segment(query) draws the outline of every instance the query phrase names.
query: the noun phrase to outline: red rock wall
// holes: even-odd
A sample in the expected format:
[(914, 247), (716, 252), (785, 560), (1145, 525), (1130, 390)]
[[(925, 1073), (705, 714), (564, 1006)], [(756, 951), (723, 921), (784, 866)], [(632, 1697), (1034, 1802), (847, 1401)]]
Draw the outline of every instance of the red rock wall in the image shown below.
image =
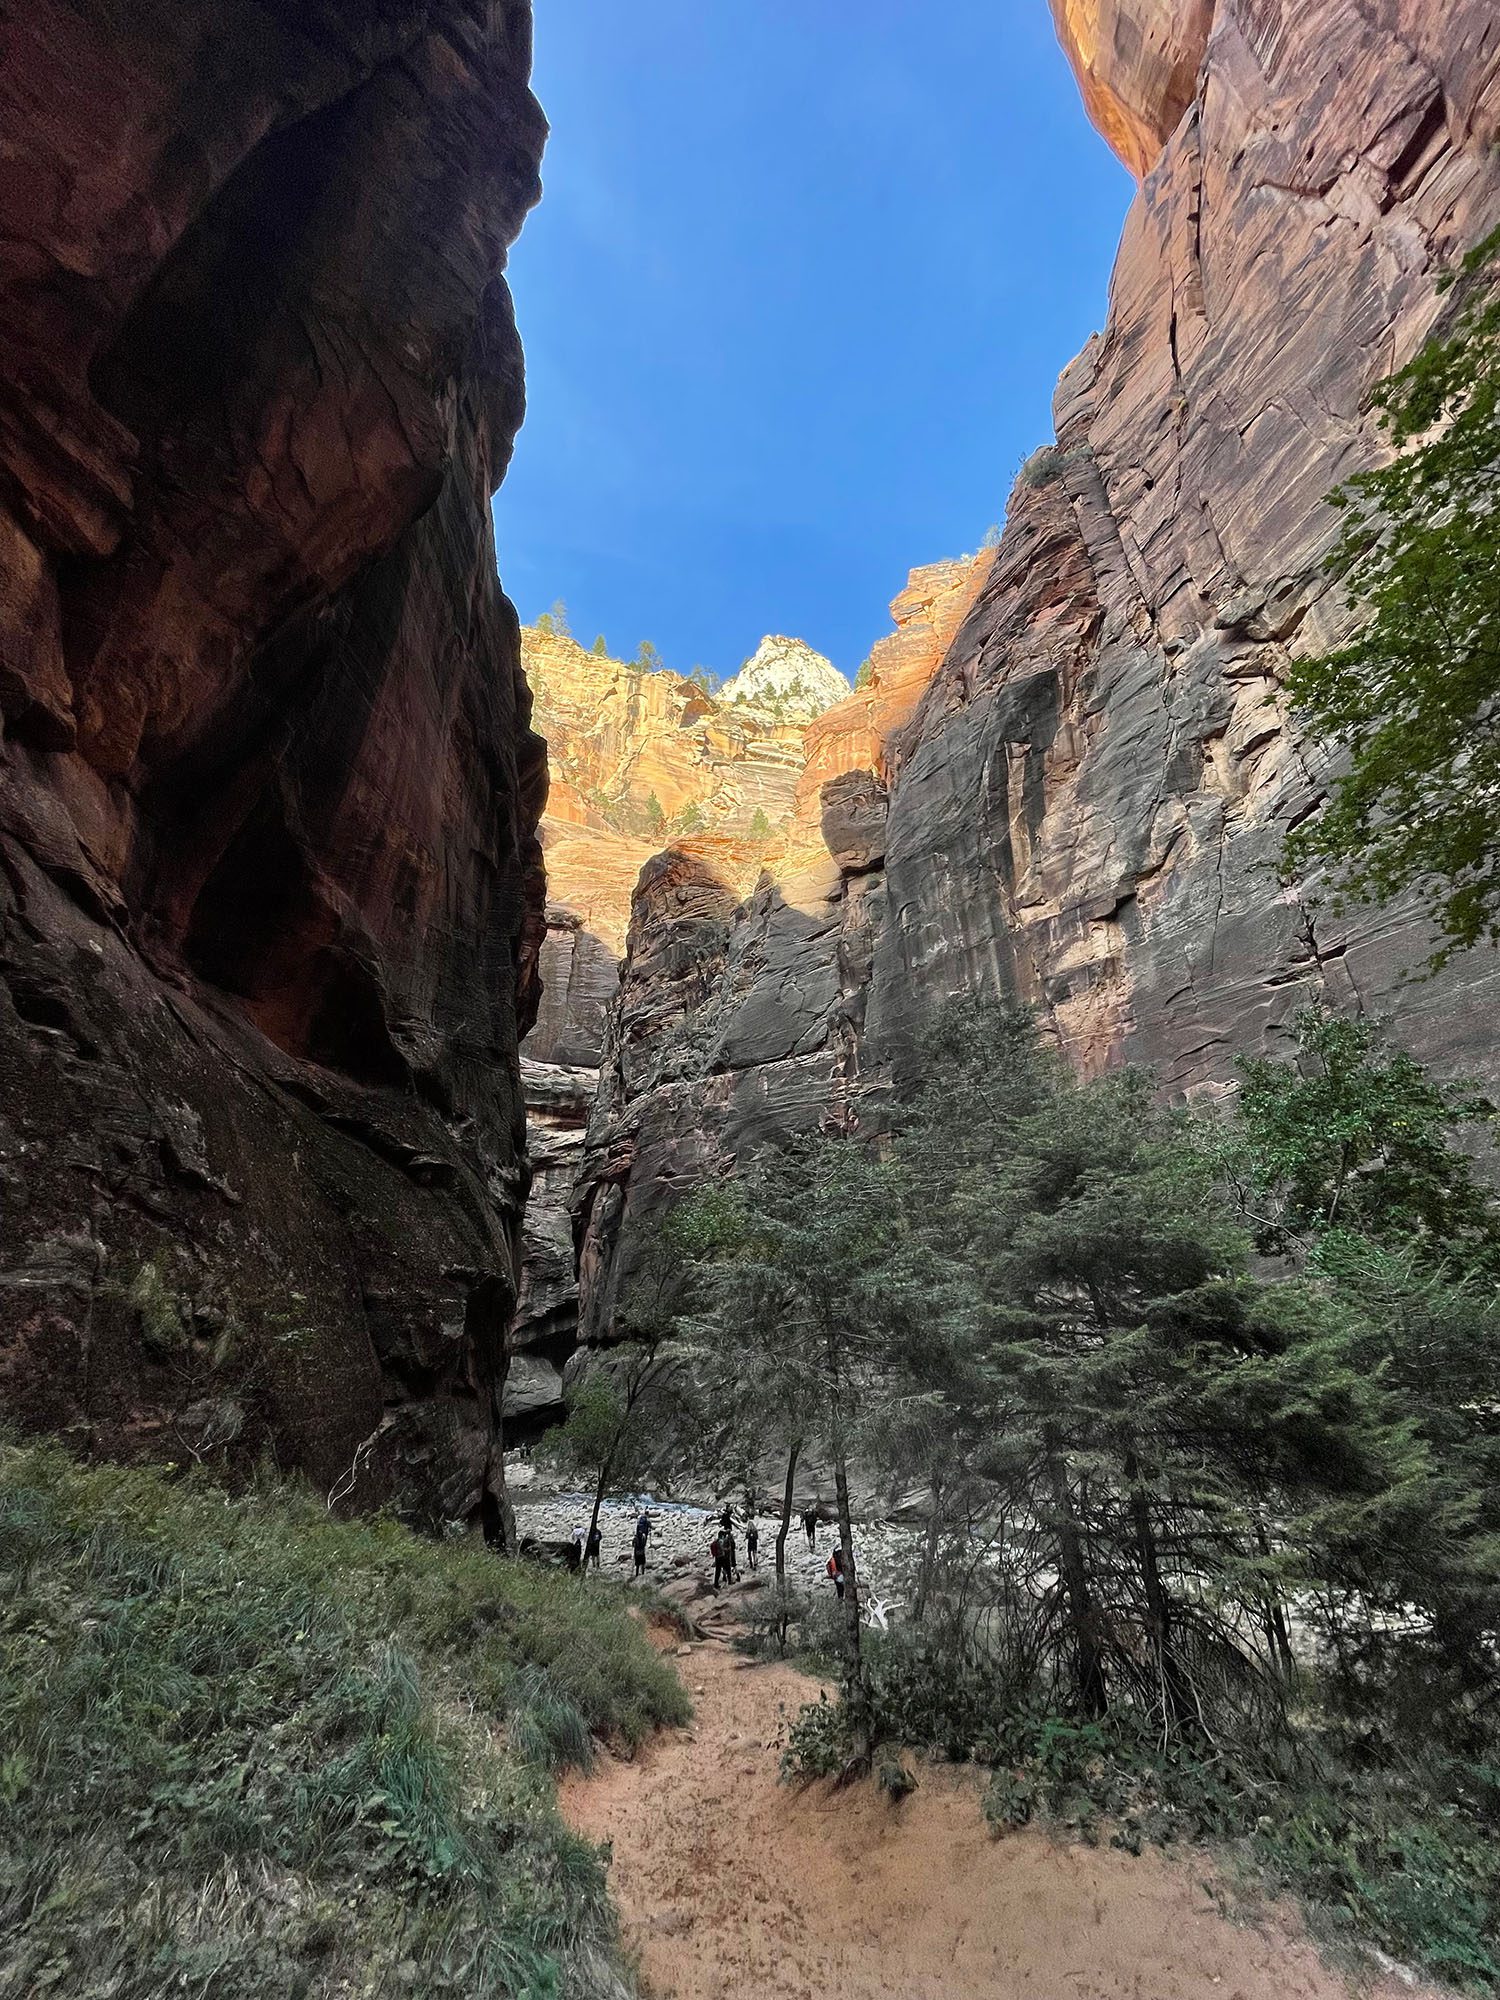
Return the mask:
[(1277, 876), (1285, 830), (1314, 806), (1328, 767), (1291, 729), (1279, 693), (1291, 653), (1336, 641), (1349, 614), (1321, 567), (1336, 523), (1325, 494), (1381, 449), (1370, 406), (1373, 386), (1419, 347), (1440, 309), (1439, 274), (1500, 219), (1500, 19), (1481, 1), (1398, 0), (1374, 9), (1335, 0), (1218, 0), (1195, 103), (1169, 139), (1128, 216), (1105, 328), (1064, 375), (1056, 398), (1057, 448), (1017, 490), (994, 573), (897, 756), (886, 859), (890, 914), (877, 955), (869, 1019), (873, 1038), (898, 1046), (945, 987), (1016, 990), (1039, 1006), (1082, 1068), (1131, 1057), (1154, 1063), (1172, 1093), (1211, 1093), (1229, 1082), (1236, 1050), (1277, 1046), (1296, 1007), (1319, 995), (1393, 1019), (1412, 1046), (1443, 1066), (1494, 1075), (1495, 955), (1470, 953), (1439, 980), (1407, 983), (1432, 946), (1412, 907), (1336, 915), (1317, 881), (1286, 886)]
[[(826, 870), (708, 913), (658, 881), (641, 896), (584, 1159), (579, 1210), (585, 1330), (606, 1338), (636, 1215), (764, 1137), (867, 1114), (936, 1008), (954, 994), (1016, 995), (1032, 1003), (1081, 1070), (1145, 1060), (1174, 1097), (1212, 1096), (1230, 1087), (1237, 1052), (1288, 1048), (1295, 1010), (1316, 997), (1377, 1014), (1439, 1068), (1495, 1079), (1500, 960), (1482, 949), (1419, 981), (1432, 941), (1412, 906), (1336, 915), (1317, 881), (1283, 884), (1277, 868), (1287, 827), (1314, 808), (1330, 771), (1291, 727), (1279, 694), (1291, 653), (1337, 640), (1349, 617), (1321, 567), (1335, 524), (1325, 494), (1381, 450), (1370, 393), (1421, 344), (1441, 309), (1438, 275), (1500, 220), (1500, 21), (1491, 0), (1217, 0), (1211, 11), (1157, 0), (1054, 0), (1082, 68), (1108, 57), (1111, 101), (1134, 104), (1144, 120), (1128, 144), (1089, 93), (1102, 125), (1146, 178), (1127, 220), (1105, 328), (1061, 378), (1055, 447), (1034, 459), (1012, 498), (1001, 546), (911, 721), (882, 752), (883, 788), (852, 740), (853, 768), (821, 791)], [(1181, 63), (1158, 58), (1182, 26)]]
[(100, 1449), (252, 1457), (268, 1445), (327, 1488), (350, 1476), (361, 1499), (400, 1487), (436, 1511), (475, 1505), (487, 1447), (489, 1383), (515, 1287), (515, 1241), (525, 1177), (516, 1041), (533, 1012), (542, 905), (535, 825), (545, 783), (511, 612), (497, 589), (488, 507), (522, 413), (522, 370), (502, 262), (535, 195), (544, 124), (529, 91), (530, 12), (519, 0), (37, 0), (0, 16), (0, 1189), (0, 1396), (11, 1415)]

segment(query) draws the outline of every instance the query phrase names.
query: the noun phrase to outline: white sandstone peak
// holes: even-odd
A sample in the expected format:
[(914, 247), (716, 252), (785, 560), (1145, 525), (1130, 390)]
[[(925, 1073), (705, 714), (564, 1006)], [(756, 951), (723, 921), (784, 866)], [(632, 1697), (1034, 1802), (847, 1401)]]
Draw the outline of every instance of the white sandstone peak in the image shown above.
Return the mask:
[(828, 659), (799, 639), (782, 635), (767, 635), (740, 671), (724, 683), (718, 696), (722, 702), (769, 711), (788, 721), (809, 721), (849, 694), (849, 684)]

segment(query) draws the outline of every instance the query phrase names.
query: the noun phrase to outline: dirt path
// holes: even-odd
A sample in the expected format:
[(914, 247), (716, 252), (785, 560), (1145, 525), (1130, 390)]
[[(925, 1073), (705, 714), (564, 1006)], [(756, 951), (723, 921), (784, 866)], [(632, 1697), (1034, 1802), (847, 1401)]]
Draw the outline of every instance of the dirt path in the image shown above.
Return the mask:
[[(1255, 1929), (1227, 1921), (1205, 1887), (1206, 1865), (1054, 1843), (1032, 1830), (993, 1842), (984, 1830), (972, 1775), (923, 1763), (917, 1792), (895, 1808), (869, 1784), (834, 1796), (822, 1785), (799, 1793), (777, 1781), (779, 1749), (786, 1722), (817, 1687), (788, 1667), (744, 1665), (726, 1645), (708, 1641), (677, 1661), (696, 1702), (695, 1724), (663, 1735), (631, 1762), (607, 1758), (592, 1777), (564, 1785), (562, 1808), (579, 1831), (613, 1844), (612, 1886), (653, 2000), (1349, 2000), (1353, 1989), (1282, 1923)], [(1363, 2000), (1412, 2000), (1414, 1988), (1394, 1984), (1362, 1989)]]

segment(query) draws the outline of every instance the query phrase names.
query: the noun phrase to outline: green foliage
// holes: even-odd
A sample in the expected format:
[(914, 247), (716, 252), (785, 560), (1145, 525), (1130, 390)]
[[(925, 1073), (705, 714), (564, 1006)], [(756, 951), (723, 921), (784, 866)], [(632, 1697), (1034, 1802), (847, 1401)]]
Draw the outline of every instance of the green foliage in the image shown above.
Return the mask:
[(534, 629), (539, 633), (549, 637), (556, 636), (556, 629), (554, 619), (551, 613), (544, 612), (538, 616)]
[(677, 1447), (677, 1356), (654, 1339), (629, 1339), (614, 1347), (567, 1390), (568, 1415), (564, 1423), (548, 1432), (542, 1448), (545, 1456), (565, 1480), (580, 1483), (594, 1493), (593, 1527), (602, 1500), (613, 1492), (636, 1492), (666, 1475)]
[(771, 824), (763, 808), (758, 807), (752, 816), (749, 827), (749, 835), (752, 840), (763, 842), (769, 840), (773, 834)]
[(1381, 387), (1376, 399), (1395, 459), (1352, 480), (1332, 497), (1344, 524), (1330, 563), (1361, 609), (1363, 621), (1351, 642), (1329, 654), (1294, 662), (1286, 685), (1295, 710), (1312, 735), (1349, 749), (1350, 762), (1324, 811), (1295, 831), (1286, 849), (1291, 867), (1330, 862), (1345, 896), (1379, 902), (1415, 885), (1429, 897), (1443, 942), (1435, 962), (1500, 931), (1500, 519), (1494, 503), (1500, 450), (1500, 231), (1472, 251), (1456, 277), (1453, 309), (1417, 357)]
[[(1500, 1328), (1494, 1204), (1458, 1136), (1489, 1110), (1381, 1048), (1365, 1026), (1307, 1015), (1297, 1063), (1247, 1062), (1241, 1110), (1227, 1128), (1158, 1109), (1148, 1078), (1126, 1072), (1079, 1084), (1016, 1011), (960, 1005), (941, 1019), (905, 1080), (887, 1178), (887, 1231), (925, 1308), (908, 1314), (859, 1437), (862, 1452), (900, 1479), (924, 1478), (938, 1508), (909, 1625), (864, 1645), (862, 1713), (820, 1705), (799, 1717), (786, 1754), (789, 1775), (837, 1774), (857, 1739), (908, 1743), (994, 1768), (985, 1811), (998, 1831), (1043, 1813), (1086, 1838), (1230, 1840), (1334, 1922), (1476, 1990), (1492, 1990), (1500, 1961), (1500, 1753), (1494, 1637), (1500, 1622)], [(1284, 1259), (1274, 1282), (1249, 1275), (1245, 1223)]]
[(572, 638), (566, 604), (560, 599), (554, 602), (549, 615), (549, 629), (562, 638)]
[(690, 801), (677, 816), (676, 829), (679, 833), (690, 835), (703, 831), (706, 823), (701, 805), (696, 801)]
[(59, 1992), (90, 2000), (149, 2000), (175, 1990), (246, 2000), (343, 1994), (613, 1994), (611, 1925), (599, 1859), (557, 1820), (546, 1770), (587, 1755), (589, 1733), (611, 1731), (636, 1742), (656, 1723), (686, 1719), (682, 1692), (613, 1594), (579, 1592), (569, 1579), (498, 1561), (472, 1543), (427, 1544), (389, 1522), (334, 1523), (315, 1499), (270, 1486), (233, 1501), (207, 1484), (116, 1468), (82, 1470), (58, 1451), (0, 1449), (0, 1717), (0, 1996)]
[(1382, 1050), (1371, 1024), (1307, 1009), (1298, 1019), (1299, 1056), (1295, 1063), (1242, 1058), (1237, 1128), (1222, 1151), (1246, 1212), (1254, 1216), (1262, 1246), (1269, 1249), (1337, 1226), (1401, 1243), (1426, 1260), (1500, 1272), (1500, 1216), (1469, 1155), (1455, 1147), (1452, 1135), (1466, 1125), (1493, 1119), (1493, 1107), (1472, 1095), (1437, 1083), (1408, 1054)]
[(1002, 530), (1000, 524), (994, 522), (987, 530), (981, 542), (981, 549), (985, 551), (992, 551), (999, 548), (1002, 537)]
[(666, 824), (666, 815), (658, 797), (653, 789), (648, 796), (644, 810), (648, 828), (653, 833), (662, 831)]
[(596, 636), (591, 651), (596, 657), (608, 657), (608, 649), (605, 636), (601, 633)]
[(658, 650), (650, 640), (642, 640), (638, 648), (634, 664), (644, 672), (655, 672), (661, 670), (664, 663)]
[(862, 661), (857, 669), (853, 684), (854, 690), (859, 691), (870, 686), (873, 679), (874, 665), (872, 657), (867, 655)]
[(1020, 484), (1029, 488), (1039, 488), (1051, 484), (1061, 476), (1061, 457), (1055, 445), (1044, 445), (1031, 454), (1022, 464), (1019, 475)]

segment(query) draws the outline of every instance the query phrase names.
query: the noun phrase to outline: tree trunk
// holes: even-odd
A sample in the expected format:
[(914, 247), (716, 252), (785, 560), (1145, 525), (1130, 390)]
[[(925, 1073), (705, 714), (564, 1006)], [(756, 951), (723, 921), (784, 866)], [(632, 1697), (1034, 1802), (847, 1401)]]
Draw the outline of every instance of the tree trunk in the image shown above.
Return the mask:
[(941, 1482), (934, 1478), (930, 1483), (932, 1505), (924, 1543), (917, 1593), (912, 1615), (914, 1623), (922, 1623), (932, 1585), (941, 1531)]
[(785, 1550), (794, 1503), (794, 1482), (801, 1446), (800, 1440), (794, 1440), (789, 1446), (781, 1519), (775, 1542), (775, 1563), (777, 1591), (784, 1592), (786, 1579), (785, 1566)]
[(612, 1450), (602, 1465), (596, 1487), (588, 1530), (586, 1535), (580, 1568), (581, 1572), (587, 1569), (588, 1549), (596, 1529), (615, 1454)]
[(1180, 1728), (1191, 1720), (1195, 1712), (1190, 1689), (1173, 1647), (1171, 1632), (1171, 1603), (1161, 1577), (1158, 1548), (1146, 1493), (1140, 1478), (1140, 1467), (1133, 1453), (1126, 1456), (1125, 1471), (1131, 1494), (1130, 1509), (1138, 1559), (1141, 1569), (1153, 1641), (1157, 1655), (1167, 1713), (1171, 1723)]
[[(1274, 1586), (1268, 1578), (1265, 1617), (1269, 1636), (1286, 1682), (1290, 1686), (1295, 1683), (1297, 1676), (1296, 1663), (1282, 1604)], [(1256, 1541), (1259, 1553), (1268, 1563), (1272, 1553), (1270, 1542), (1261, 1519), (1257, 1513), (1255, 1524)]]
[(868, 1767), (873, 1746), (868, 1692), (863, 1675), (859, 1593), (854, 1551), (846, 1462), (841, 1438), (834, 1440), (834, 1469), (844, 1586), (843, 1601), (846, 1662), (845, 1702), (851, 1726), (853, 1768)]
[(1045, 1439), (1046, 1466), (1058, 1522), (1059, 1566), (1075, 1650), (1075, 1686), (1084, 1711), (1092, 1717), (1102, 1716), (1106, 1707), (1106, 1686), (1082, 1544), (1066, 1473), (1055, 1436), (1048, 1432)]

